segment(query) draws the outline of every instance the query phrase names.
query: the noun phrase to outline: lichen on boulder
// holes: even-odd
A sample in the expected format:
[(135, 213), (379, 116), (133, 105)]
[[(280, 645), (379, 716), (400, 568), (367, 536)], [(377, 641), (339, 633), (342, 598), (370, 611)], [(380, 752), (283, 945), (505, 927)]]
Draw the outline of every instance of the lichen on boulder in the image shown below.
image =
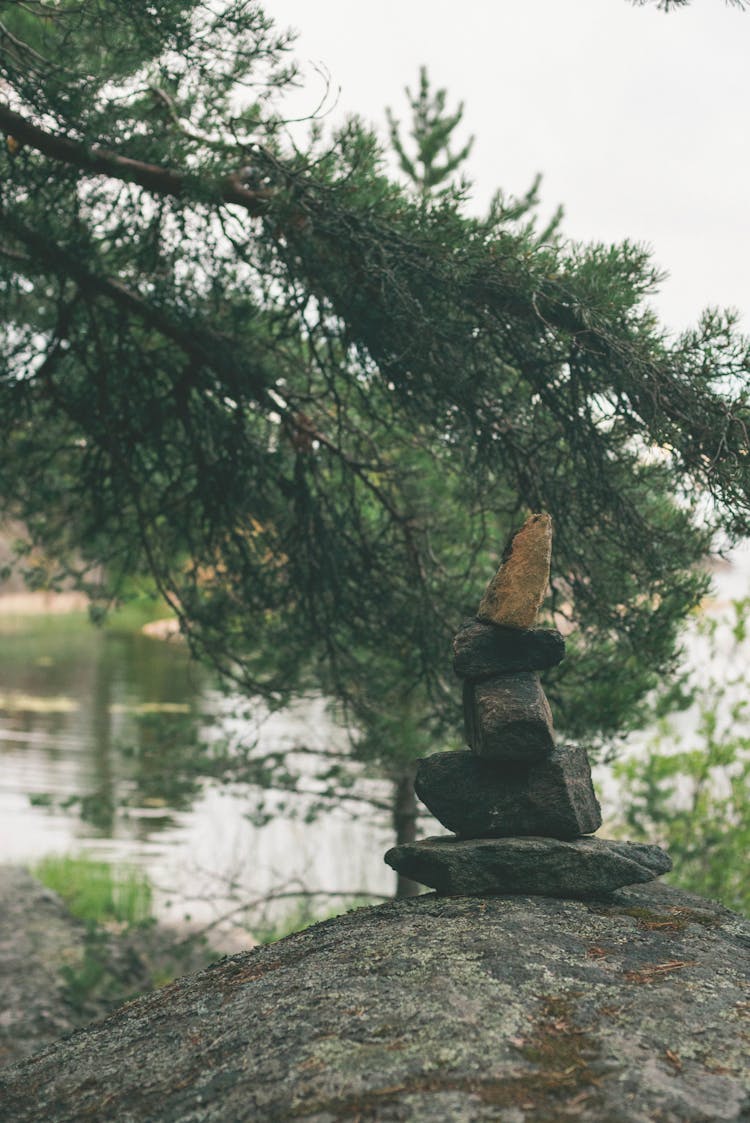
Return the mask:
[(582, 1123), (696, 1123), (745, 1121), (750, 1107), (747, 987), (750, 925), (722, 907), (653, 882), (620, 892), (608, 903), (521, 897), (419, 897), (358, 910), (275, 943), (228, 959), (123, 1007), (104, 1021), (77, 1033), (27, 1061), (0, 1072), (0, 1117), (19, 1123), (156, 1123), (264, 1123), (358, 1121), (365, 1123), (546, 1123), (572, 1118)]

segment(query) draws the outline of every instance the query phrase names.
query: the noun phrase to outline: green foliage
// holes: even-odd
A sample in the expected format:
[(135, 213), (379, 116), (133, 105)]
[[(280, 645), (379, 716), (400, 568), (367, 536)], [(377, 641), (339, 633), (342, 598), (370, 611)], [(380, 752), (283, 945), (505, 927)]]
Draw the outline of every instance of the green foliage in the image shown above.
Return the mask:
[(449, 191), (454, 175), (469, 156), (474, 142), (473, 136), (453, 154), (450, 147), (454, 131), (462, 123), (464, 107), (462, 102), (453, 113), (446, 110), (447, 91), (441, 88), (432, 93), (427, 70), (424, 66), (420, 68), (418, 93), (414, 95), (407, 88), (405, 92), (412, 112), (412, 126), (410, 134), (416, 149), (414, 157), (410, 157), (401, 138), (400, 124), (391, 111), (387, 110), (391, 143), (398, 157), (400, 168), (423, 200), (434, 198)]
[(139, 924), (151, 918), (152, 890), (147, 878), (141, 871), (130, 867), (114, 867), (109, 863), (82, 856), (48, 856), (40, 861), (32, 871), (43, 884), (60, 895), (71, 913), (82, 920), (95, 923), (114, 922), (127, 925)]
[(0, 42), (0, 70), (10, 102), (0, 102), (0, 124), (13, 140), (0, 155), (0, 308), (5, 336), (0, 358), (0, 511), (26, 525), (30, 541), (65, 574), (104, 606), (147, 572), (177, 616), (196, 654), (212, 661), (228, 681), (278, 707), (295, 691), (323, 690), (363, 733), (355, 749), (366, 764), (399, 772), (407, 756), (456, 737), (460, 706), (446, 675), (450, 633), (474, 609), (506, 536), (530, 510), (549, 510), (556, 521), (553, 594), (545, 611), (572, 626), (571, 657), (547, 677), (559, 724), (573, 735), (603, 736), (647, 718), (651, 692), (672, 668), (678, 627), (706, 587), (696, 567), (718, 525), (734, 535), (750, 532), (747, 347), (730, 316), (708, 311), (696, 329), (669, 339), (645, 301), (661, 278), (644, 249), (633, 244), (577, 246), (535, 228), (536, 186), (519, 200), (499, 195), (483, 219), (466, 213), (461, 190), (446, 190), (467, 150), (449, 148), (460, 117), (422, 76), (415, 99), (419, 196), (389, 179), (378, 140), (357, 120), (325, 140), (317, 129), (306, 151), (286, 139), (281, 95), (293, 78), (287, 43), (256, 4), (162, 1), (152, 22), (138, 5), (82, 0), (74, 5), (13, 5), (10, 37)]
[(42, 883), (59, 894), (71, 914), (86, 923), (77, 954), (60, 967), (63, 994), (67, 1003), (78, 1013), (94, 1019), (144, 992), (166, 984), (178, 976), (204, 967), (219, 957), (201, 934), (178, 939), (170, 928), (160, 928), (152, 914), (152, 889), (146, 876), (135, 868), (113, 865), (81, 856), (51, 856), (42, 860), (32, 871)]
[[(116, 119), (127, 130), (139, 119), (176, 120), (184, 109), (199, 123), (208, 114), (223, 113), (228, 126), (247, 123), (249, 113), (234, 115), (229, 111), (233, 91), (254, 76), (262, 59), (283, 56), (289, 36), (271, 34), (271, 23), (256, 5), (243, 0), (230, 0), (218, 10), (201, 0), (161, 0), (151, 5), (114, 3), (110, 0), (63, 0), (54, 4), (41, 0), (3, 0), (0, 6), (4, 26), (2, 68), (21, 97), (40, 113), (51, 113), (63, 121), (75, 115), (94, 133), (101, 127), (108, 129)], [(282, 66), (271, 67), (266, 79), (271, 85), (290, 80), (294, 72)], [(200, 48), (203, 35), (214, 49), (206, 54)], [(150, 147), (146, 140), (141, 155)]]
[[(615, 772), (624, 786), (624, 820), (633, 838), (660, 842), (669, 850), (675, 866), (670, 880), (686, 889), (719, 900), (734, 910), (750, 915), (750, 887), (747, 876), (747, 857), (750, 850), (750, 716), (745, 675), (734, 673), (706, 678), (702, 668), (694, 683), (695, 697), (690, 733), (666, 718), (642, 754), (615, 765)], [(746, 637), (748, 601), (736, 602), (734, 621), (717, 630), (716, 621), (705, 621), (701, 632), (712, 642), (704, 666), (718, 666), (720, 658), (731, 669), (745, 664), (748, 655), (740, 649)], [(734, 643), (728, 658), (719, 654), (718, 638), (729, 632)]]
[(173, 616), (172, 609), (160, 594), (153, 579), (148, 575), (140, 575), (136, 577), (125, 578), (118, 590), (118, 601), (106, 615), (105, 620), (106, 626), (112, 631), (138, 631), (145, 625), (158, 619), (163, 619)]
[(118, 1005), (130, 997), (111, 968), (108, 934), (91, 920), (87, 925), (84, 939), (82, 956), (78, 964), (63, 964), (60, 970), (65, 1000), (77, 1013), (89, 1013), (93, 1002), (103, 1002), (108, 1006)]

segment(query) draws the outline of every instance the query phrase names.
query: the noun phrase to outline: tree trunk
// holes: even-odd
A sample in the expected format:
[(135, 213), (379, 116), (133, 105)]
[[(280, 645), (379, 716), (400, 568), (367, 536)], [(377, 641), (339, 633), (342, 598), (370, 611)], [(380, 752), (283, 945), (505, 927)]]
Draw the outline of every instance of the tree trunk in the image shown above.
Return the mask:
[[(401, 772), (394, 777), (393, 810), (393, 822), (397, 845), (416, 841), (418, 809), (414, 787), (415, 765), (406, 765)], [(396, 893), (396, 898), (411, 897), (421, 894), (422, 889), (419, 884), (398, 873)]]

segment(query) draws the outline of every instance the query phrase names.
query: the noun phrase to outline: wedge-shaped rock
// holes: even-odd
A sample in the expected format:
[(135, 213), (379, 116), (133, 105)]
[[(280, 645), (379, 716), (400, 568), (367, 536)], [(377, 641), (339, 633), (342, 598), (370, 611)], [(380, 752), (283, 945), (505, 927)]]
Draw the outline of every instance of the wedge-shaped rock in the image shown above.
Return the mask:
[(514, 533), (505, 548), (498, 571), (488, 585), (481, 601), (477, 615), (480, 620), (521, 629), (533, 628), (538, 610), (546, 594), (550, 572), (552, 525), (550, 515), (536, 514), (529, 517), (520, 529)]
[(519, 629), (484, 623), (474, 619), (465, 622), (453, 638), (454, 672), (461, 677), (479, 680), (524, 670), (542, 670), (554, 666), (563, 659), (565, 652), (565, 642), (559, 631), (552, 629)]
[(551, 711), (537, 674), (532, 672), (520, 672), (475, 683), (468, 679), (464, 683), (464, 709), (466, 741), (478, 756), (499, 761), (530, 761), (550, 754), (554, 746), (554, 733)]
[(561, 839), (571, 839), (596, 831), (601, 824), (601, 814), (594, 792), (586, 751), (578, 746), (558, 746), (549, 757), (529, 766), (509, 763), (501, 769), (468, 751), (439, 753), (419, 761), (414, 786), (418, 796), (445, 827), (463, 838), (501, 837), (537, 835)]
[(563, 841), (540, 837), (469, 840), (436, 837), (392, 848), (385, 855), (385, 862), (402, 874), (443, 894), (460, 895), (532, 895), (582, 899), (606, 896), (622, 886), (649, 881), (670, 870), (671, 862), (667, 854), (657, 846), (592, 838)]

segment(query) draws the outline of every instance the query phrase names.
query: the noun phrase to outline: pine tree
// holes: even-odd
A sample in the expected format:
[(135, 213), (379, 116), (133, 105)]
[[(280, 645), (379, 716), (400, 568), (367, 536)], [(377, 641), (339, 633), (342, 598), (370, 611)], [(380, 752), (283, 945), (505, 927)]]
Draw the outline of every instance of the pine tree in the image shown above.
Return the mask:
[[(31, 0), (2, 14), (0, 126), (8, 139), (0, 154), (0, 304), (4, 335), (0, 366), (0, 508), (101, 604), (116, 596), (133, 572), (150, 572), (178, 614), (194, 650), (244, 691), (279, 704), (293, 691), (321, 689), (356, 721), (355, 759), (398, 778), (405, 761), (459, 737), (457, 695), (447, 676), (449, 634), (474, 608), (506, 535), (530, 510), (548, 510), (555, 519), (555, 575), (547, 613), (569, 622), (571, 655), (545, 683), (560, 726), (573, 736), (604, 736), (644, 720), (652, 693), (673, 666), (679, 626), (706, 588), (698, 565), (717, 526), (730, 536), (750, 533), (748, 350), (731, 317), (709, 310), (695, 329), (671, 340), (645, 302), (660, 275), (638, 245), (578, 246), (540, 237), (527, 206), (498, 199), (484, 219), (468, 215), (437, 155), (421, 167), (445, 172), (434, 196), (412, 192), (386, 176), (377, 139), (357, 121), (304, 151), (288, 142), (279, 95), (294, 78), (288, 43), (256, 4), (166, 0), (149, 7), (97, 0), (55, 5)], [(346, 775), (331, 766), (330, 792), (346, 791)], [(408, 719), (390, 703), (408, 699)]]
[(391, 144), (398, 157), (399, 166), (424, 202), (451, 190), (456, 173), (469, 157), (475, 139), (472, 135), (454, 154), (451, 150), (451, 142), (455, 131), (463, 120), (464, 110), (462, 101), (453, 113), (446, 110), (447, 90), (440, 88), (432, 92), (426, 67), (422, 66), (419, 73), (419, 89), (416, 95), (405, 89), (412, 115), (410, 135), (416, 148), (414, 156), (409, 156), (401, 136), (399, 121), (387, 110)]
[[(691, 0), (631, 0), (636, 6), (644, 6), (647, 4), (655, 3), (657, 8), (668, 13), (672, 10), (687, 7), (691, 2)], [(732, 6), (744, 11), (747, 6), (747, 0), (725, 0), (726, 6)]]

